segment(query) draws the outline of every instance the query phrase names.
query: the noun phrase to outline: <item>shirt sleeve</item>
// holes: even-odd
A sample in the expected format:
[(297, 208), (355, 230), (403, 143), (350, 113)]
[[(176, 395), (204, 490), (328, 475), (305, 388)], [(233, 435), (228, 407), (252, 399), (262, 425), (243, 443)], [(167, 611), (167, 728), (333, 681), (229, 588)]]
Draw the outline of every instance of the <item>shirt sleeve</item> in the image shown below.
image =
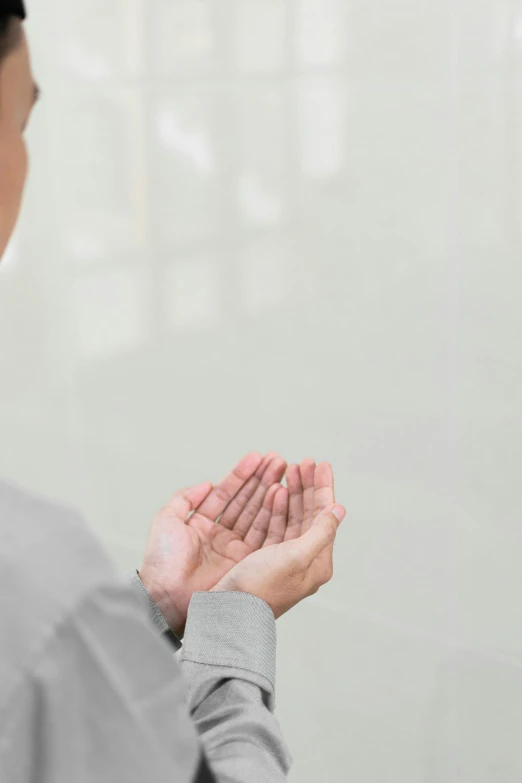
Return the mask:
[(147, 609), (151, 620), (161, 633), (171, 644), (174, 650), (177, 651), (182, 647), (181, 639), (171, 630), (166, 619), (158, 607), (155, 603), (145, 587), (139, 576), (139, 572), (137, 570), (129, 575), (130, 584), (134, 591), (145, 596), (147, 601)]
[(184, 783), (270, 783), (286, 780), (292, 761), (274, 714), (275, 619), (268, 605), (251, 595), (235, 593), (196, 593), (192, 598), (185, 632), (182, 659), (179, 663), (148, 617), (145, 604), (139, 600), (127, 583), (96, 588), (48, 637), (0, 718), (0, 779), (15, 783), (112, 783), (117, 780), (134, 783), (174, 780)]

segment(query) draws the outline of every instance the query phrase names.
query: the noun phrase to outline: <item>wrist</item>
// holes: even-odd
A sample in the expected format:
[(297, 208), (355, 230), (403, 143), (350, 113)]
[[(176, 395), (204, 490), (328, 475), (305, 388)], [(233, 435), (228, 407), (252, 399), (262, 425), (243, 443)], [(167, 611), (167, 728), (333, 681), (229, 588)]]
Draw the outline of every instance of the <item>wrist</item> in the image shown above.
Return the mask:
[(186, 622), (186, 618), (178, 608), (165, 589), (152, 580), (142, 572), (137, 573), (151, 599), (167, 623), (172, 632), (180, 639), (183, 638)]

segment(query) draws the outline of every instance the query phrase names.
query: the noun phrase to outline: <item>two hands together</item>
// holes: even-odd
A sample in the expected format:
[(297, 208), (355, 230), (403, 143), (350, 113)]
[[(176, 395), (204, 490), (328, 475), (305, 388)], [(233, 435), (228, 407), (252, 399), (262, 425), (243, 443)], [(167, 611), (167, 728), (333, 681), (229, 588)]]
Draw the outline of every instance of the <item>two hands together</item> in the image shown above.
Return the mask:
[[(173, 631), (179, 638), (183, 637), (191, 596), (196, 592), (224, 590), (248, 592), (264, 600), (271, 607), (276, 619), (293, 606), (331, 579), (333, 572), (333, 546), (338, 526), (346, 512), (342, 506), (335, 505), (332, 466), (325, 462), (317, 465), (310, 458), (289, 466), (277, 453), (270, 452), (264, 456), (257, 452), (251, 452), (241, 459), (229, 474), (216, 487), (208, 482), (178, 491), (153, 520), (143, 563), (139, 573), (141, 580)], [(279, 484), (286, 472), (287, 488)], [(341, 510), (338, 519), (333, 513), (334, 507)]]

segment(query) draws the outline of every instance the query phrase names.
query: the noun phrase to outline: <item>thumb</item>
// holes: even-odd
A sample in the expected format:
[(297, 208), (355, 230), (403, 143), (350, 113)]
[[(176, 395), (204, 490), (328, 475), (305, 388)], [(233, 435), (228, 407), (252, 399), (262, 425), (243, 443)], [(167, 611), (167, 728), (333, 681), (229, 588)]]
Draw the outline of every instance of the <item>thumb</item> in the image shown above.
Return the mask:
[(313, 521), (311, 526), (307, 532), (303, 534), (300, 538), (295, 540), (301, 550), (302, 557), (307, 557), (312, 562), (316, 558), (329, 546), (333, 544), (340, 523), (346, 514), (346, 510), (338, 504), (334, 505), (320, 512)]
[(202, 503), (209, 494), (213, 488), (212, 483), (208, 481), (197, 485), (180, 489), (174, 494), (168, 502), (165, 507), (169, 512), (173, 512), (178, 519), (185, 521)]

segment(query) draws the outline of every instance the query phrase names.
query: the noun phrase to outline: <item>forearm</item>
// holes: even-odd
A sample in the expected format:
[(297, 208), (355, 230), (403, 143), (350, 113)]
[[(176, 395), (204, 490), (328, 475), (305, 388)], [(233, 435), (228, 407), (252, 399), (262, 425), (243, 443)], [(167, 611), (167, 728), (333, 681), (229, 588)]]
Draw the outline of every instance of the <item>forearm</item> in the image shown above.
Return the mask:
[(148, 592), (142, 582), (137, 571), (129, 575), (130, 582), (133, 589), (137, 594), (145, 594), (148, 602), (148, 612), (151, 620), (161, 633), (169, 640), (176, 651), (182, 647), (183, 632), (176, 629), (177, 633), (169, 627), (168, 623), (161, 611)]
[(252, 780), (274, 783), (286, 780), (293, 761), (275, 714), (276, 626), (272, 609), (259, 598), (243, 592), (194, 593), (190, 605), (180, 663), (185, 676), (184, 700), (201, 737), (209, 763), (219, 782), (236, 783)]
[[(184, 700), (202, 741), (208, 761), (218, 783), (243, 783), (248, 780), (276, 783), (286, 780), (293, 761), (275, 714), (276, 634), (275, 618), (271, 609), (264, 601), (246, 592), (195, 592), (190, 603), (183, 644), (172, 632), (169, 639), (177, 651), (183, 647), (179, 662), (184, 674)], [(163, 635), (169, 631), (167, 622), (136, 573), (130, 577), (135, 592), (147, 595), (149, 616)]]
[[(265, 602), (247, 593), (229, 592), (194, 593), (190, 604), (183, 645), (174, 634), (170, 634), (170, 640), (176, 650), (183, 649), (179, 661), (184, 674), (184, 701), (201, 738), (209, 764), (219, 783), (244, 783), (247, 779), (277, 783), (286, 780), (293, 761), (275, 714), (276, 628), (273, 612)], [(147, 595), (149, 616), (162, 633), (168, 632), (168, 624), (136, 573), (130, 577), (135, 592)]]

